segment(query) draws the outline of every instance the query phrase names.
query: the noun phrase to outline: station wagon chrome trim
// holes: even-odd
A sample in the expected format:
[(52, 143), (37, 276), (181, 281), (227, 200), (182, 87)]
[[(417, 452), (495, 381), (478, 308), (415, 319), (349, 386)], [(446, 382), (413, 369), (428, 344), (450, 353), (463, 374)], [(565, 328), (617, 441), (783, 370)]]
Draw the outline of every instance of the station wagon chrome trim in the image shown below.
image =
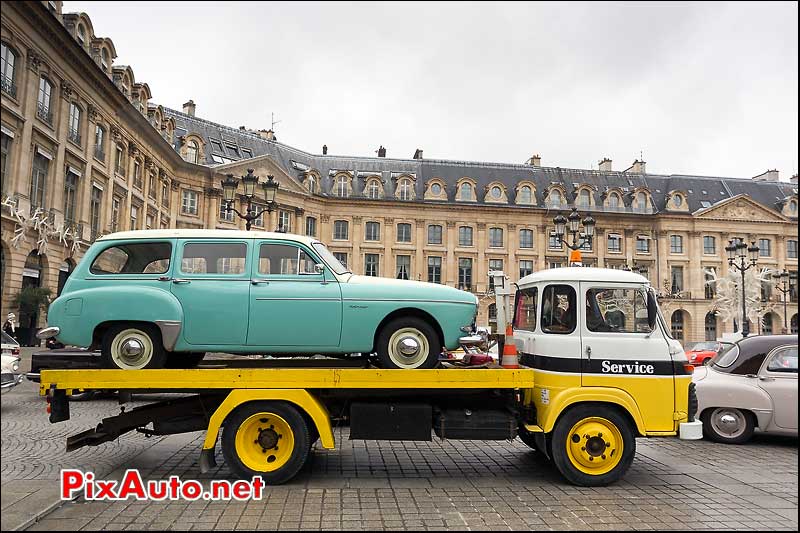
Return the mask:
[(181, 330), (181, 321), (161, 320), (154, 321), (161, 331), (163, 345), (166, 350), (171, 351), (175, 346)]
[(340, 298), (327, 298), (305, 297), (273, 297), (275, 298), (267, 297), (257, 297), (256, 299), (257, 301), (268, 300), (279, 300), (283, 301), (290, 300), (318, 301), (340, 301)]
[(450, 303), (475, 306), (475, 303), (455, 300), (445, 300), (423, 299), (392, 299), (370, 298), (343, 298), (343, 301), (368, 302), (415, 302), (438, 303)]

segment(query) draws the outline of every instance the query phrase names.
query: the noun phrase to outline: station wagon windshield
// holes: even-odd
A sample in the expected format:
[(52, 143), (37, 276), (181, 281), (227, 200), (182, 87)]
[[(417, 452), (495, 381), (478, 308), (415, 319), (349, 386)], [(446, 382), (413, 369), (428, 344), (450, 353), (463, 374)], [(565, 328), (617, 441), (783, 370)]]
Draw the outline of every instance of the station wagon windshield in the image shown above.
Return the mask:
[(329, 251), (325, 245), (319, 242), (314, 242), (313, 245), (314, 249), (319, 253), (325, 263), (338, 275), (352, 272), (346, 267)]

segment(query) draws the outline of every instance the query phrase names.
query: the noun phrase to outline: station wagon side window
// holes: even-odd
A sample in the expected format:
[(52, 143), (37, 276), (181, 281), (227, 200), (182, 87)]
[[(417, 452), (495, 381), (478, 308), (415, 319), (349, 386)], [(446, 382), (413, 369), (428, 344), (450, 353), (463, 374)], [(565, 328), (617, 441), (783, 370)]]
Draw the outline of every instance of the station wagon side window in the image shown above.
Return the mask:
[(568, 285), (549, 285), (543, 290), (542, 297), (541, 326), (543, 332), (554, 334), (571, 334), (575, 329), (577, 321), (576, 294), (574, 288)]
[(90, 273), (97, 275), (122, 274), (163, 274), (169, 271), (172, 246), (170, 242), (133, 242), (114, 245), (107, 248), (97, 255), (90, 267)]
[(589, 331), (598, 332), (633, 333), (648, 333), (652, 330), (649, 325), (646, 294), (643, 290), (634, 288), (592, 288), (586, 291), (586, 326)]
[(536, 316), (538, 301), (538, 287), (519, 290), (516, 295), (514, 322), (514, 328), (532, 332), (536, 331)]
[(767, 366), (767, 372), (774, 373), (798, 373), (798, 346), (789, 346), (778, 349), (772, 356)]
[(314, 275), (318, 273), (315, 270), (316, 261), (304, 250), (296, 246), (285, 244), (261, 244), (259, 252), (258, 273), (261, 275)]
[(247, 245), (243, 243), (220, 243), (192, 242), (184, 244), (180, 267), (182, 273), (195, 274), (237, 275), (245, 272)]

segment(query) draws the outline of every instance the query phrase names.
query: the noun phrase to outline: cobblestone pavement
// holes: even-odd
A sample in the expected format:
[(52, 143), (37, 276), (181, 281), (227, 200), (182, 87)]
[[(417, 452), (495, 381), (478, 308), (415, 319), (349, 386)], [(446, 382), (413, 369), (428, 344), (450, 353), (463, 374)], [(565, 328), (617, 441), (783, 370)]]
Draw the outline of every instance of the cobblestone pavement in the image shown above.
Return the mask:
[[(309, 462), (297, 478), (287, 485), (267, 489), (264, 500), (243, 502), (69, 502), (57, 508), (29, 528), (35, 530), (149, 529), (154, 530), (217, 529), (479, 529), (718, 529), (797, 530), (798, 456), (797, 439), (758, 436), (746, 446), (728, 446), (702, 441), (680, 441), (674, 438), (638, 439), (636, 460), (624, 480), (610, 487), (589, 489), (567, 485), (547, 461), (521, 443), (449, 441), (417, 442), (349, 441), (347, 429), (336, 430), (337, 450), (325, 450), (316, 445)], [(6, 497), (6, 489), (40, 483), (48, 487), (51, 505), (57, 502), (57, 485), (53, 483), (61, 466), (92, 469), (100, 478), (118, 478), (126, 468), (138, 467), (146, 479), (163, 479), (172, 475), (207, 480), (229, 476), (220, 452), (216, 455), (219, 467), (200, 477), (198, 463), (202, 433), (148, 439), (131, 433), (114, 442), (68, 454), (63, 452), (64, 436), (92, 427), (102, 417), (118, 412), (116, 401), (105, 400), (72, 405), (73, 420), (59, 424), (49, 424), (34, 385), (25, 383), (2, 397), (2, 429), (3, 530), (9, 529), (6, 518), (30, 509), (24, 498)]]

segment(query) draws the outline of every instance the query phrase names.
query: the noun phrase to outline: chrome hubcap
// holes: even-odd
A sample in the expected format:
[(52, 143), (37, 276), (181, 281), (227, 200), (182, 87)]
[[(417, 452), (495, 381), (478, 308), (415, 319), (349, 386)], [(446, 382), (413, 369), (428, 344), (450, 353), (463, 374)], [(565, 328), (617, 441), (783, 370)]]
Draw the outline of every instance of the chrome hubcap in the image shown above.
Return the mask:
[(711, 423), (715, 431), (719, 434), (729, 438), (735, 438), (741, 435), (745, 430), (746, 425), (744, 415), (738, 409), (724, 408), (718, 408), (713, 413), (711, 419)]
[(136, 357), (142, 354), (144, 347), (142, 343), (136, 339), (126, 339), (122, 345), (121, 350), (123, 357)]
[(404, 337), (400, 342), (398, 348), (401, 353), (406, 356), (412, 356), (419, 352), (420, 347), (419, 342), (415, 339), (411, 337)]

